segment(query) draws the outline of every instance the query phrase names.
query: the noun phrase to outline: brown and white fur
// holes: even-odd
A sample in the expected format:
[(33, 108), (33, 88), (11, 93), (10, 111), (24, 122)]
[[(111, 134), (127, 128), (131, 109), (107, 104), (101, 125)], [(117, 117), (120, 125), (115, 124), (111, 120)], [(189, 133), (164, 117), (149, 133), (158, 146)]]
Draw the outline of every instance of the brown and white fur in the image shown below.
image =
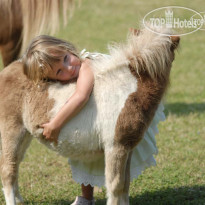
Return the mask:
[(64, 85), (57, 83), (41, 83), (36, 85), (29, 81), (23, 73), (21, 62), (14, 62), (3, 70), (0, 74), (0, 118), (1, 150), (0, 169), (4, 193), (7, 205), (13, 205), (23, 201), (18, 189), (18, 169), (25, 152), (33, 137), (35, 137), (49, 148), (57, 152), (63, 156), (82, 161), (94, 161), (99, 159), (104, 153), (105, 157), (105, 170), (107, 194), (107, 205), (129, 205), (129, 172), (132, 150), (142, 138), (151, 121), (169, 83), (169, 76), (172, 63), (174, 59), (174, 51), (179, 42), (179, 38), (158, 35), (143, 28), (137, 35), (133, 34), (129, 36), (127, 43), (123, 45), (115, 45), (110, 48), (110, 57), (104, 56), (97, 58), (92, 61), (92, 67), (95, 78), (95, 83), (92, 94), (87, 104), (79, 114), (67, 123), (60, 133), (57, 146), (45, 140), (42, 135), (42, 130), (39, 126), (53, 117), (73, 93), (75, 89), (76, 83), (72, 83)]

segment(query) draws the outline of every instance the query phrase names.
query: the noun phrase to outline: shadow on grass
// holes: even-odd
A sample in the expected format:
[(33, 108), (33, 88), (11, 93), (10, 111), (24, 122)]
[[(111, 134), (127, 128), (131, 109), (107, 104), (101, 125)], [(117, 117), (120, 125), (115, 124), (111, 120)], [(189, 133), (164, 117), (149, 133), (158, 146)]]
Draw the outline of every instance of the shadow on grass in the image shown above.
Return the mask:
[(166, 115), (172, 114), (181, 115), (187, 115), (191, 113), (200, 113), (205, 112), (205, 103), (167, 103), (169, 104), (165, 104), (165, 111)]
[[(142, 194), (130, 197), (130, 205), (205, 205), (205, 186), (194, 186), (192, 187), (187, 187), (169, 188), (160, 190), (152, 192), (145, 192)], [(105, 199), (101, 200), (97, 200), (95, 205), (103, 205), (107, 204)]]
[[(205, 205), (205, 185), (203, 186), (192, 186), (194, 187), (187, 186), (175, 188), (169, 188), (151, 192), (147, 191), (139, 195), (137, 193), (135, 197), (131, 196), (130, 199), (130, 205)], [(36, 201), (35, 202), (29, 201), (25, 201), (25, 205), (69, 205), (73, 202), (71, 202), (67, 200), (56, 200), (50, 201)], [(105, 205), (106, 203), (106, 199), (97, 199), (95, 205)]]
[(29, 201), (24, 201), (24, 205), (70, 205), (72, 203), (74, 203), (69, 201), (70, 200), (60, 200), (46, 201), (40, 201), (36, 200), (35, 202)]

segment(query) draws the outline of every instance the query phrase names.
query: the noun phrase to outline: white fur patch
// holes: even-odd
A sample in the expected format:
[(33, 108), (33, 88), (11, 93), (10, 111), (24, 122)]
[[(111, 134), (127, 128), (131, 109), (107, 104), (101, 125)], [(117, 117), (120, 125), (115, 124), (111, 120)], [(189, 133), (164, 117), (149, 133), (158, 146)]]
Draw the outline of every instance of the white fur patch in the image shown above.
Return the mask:
[(6, 202), (6, 204), (11, 205), (15, 205), (16, 203), (15, 204), (15, 199), (14, 188), (13, 187), (9, 187), (8, 185), (6, 186), (1, 190), (3, 190)]

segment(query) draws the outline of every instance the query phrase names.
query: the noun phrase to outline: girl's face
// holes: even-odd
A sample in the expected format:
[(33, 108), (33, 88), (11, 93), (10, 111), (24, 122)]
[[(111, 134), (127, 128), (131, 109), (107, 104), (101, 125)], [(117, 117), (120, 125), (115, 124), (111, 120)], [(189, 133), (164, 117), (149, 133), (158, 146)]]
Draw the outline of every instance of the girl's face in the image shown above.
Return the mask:
[(47, 76), (49, 79), (63, 81), (68, 81), (77, 78), (79, 73), (79, 70), (81, 66), (81, 62), (79, 58), (72, 54), (68, 52), (67, 52), (61, 57), (60, 61), (57, 62), (52, 65), (52, 70), (49, 71)]

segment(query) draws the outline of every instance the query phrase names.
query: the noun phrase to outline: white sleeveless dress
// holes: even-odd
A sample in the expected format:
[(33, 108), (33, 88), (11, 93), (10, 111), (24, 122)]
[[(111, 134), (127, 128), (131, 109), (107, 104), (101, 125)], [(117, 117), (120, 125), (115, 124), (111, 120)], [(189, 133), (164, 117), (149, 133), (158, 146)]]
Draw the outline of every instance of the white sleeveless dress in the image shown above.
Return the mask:
[[(135, 148), (132, 155), (130, 172), (130, 176), (131, 181), (136, 178), (147, 168), (151, 166), (155, 166), (156, 162), (153, 155), (156, 155), (158, 152), (156, 144), (155, 136), (158, 132), (157, 126), (159, 122), (165, 120), (164, 107), (162, 103), (160, 103), (151, 124), (148, 129), (145, 133), (144, 138), (140, 142)], [(104, 160), (103, 156), (102, 159), (95, 162), (87, 163), (75, 160), (68, 160), (71, 167), (72, 172), (72, 176), (75, 181), (80, 184), (95, 186), (101, 187), (105, 185), (105, 180), (104, 171), (105, 167)], [(88, 52), (87, 53), (85, 49), (81, 51), (81, 55), (82, 59), (88, 57), (92, 59), (106, 54), (96, 53), (92, 53)], [(109, 57), (108, 55), (105, 56)]]

